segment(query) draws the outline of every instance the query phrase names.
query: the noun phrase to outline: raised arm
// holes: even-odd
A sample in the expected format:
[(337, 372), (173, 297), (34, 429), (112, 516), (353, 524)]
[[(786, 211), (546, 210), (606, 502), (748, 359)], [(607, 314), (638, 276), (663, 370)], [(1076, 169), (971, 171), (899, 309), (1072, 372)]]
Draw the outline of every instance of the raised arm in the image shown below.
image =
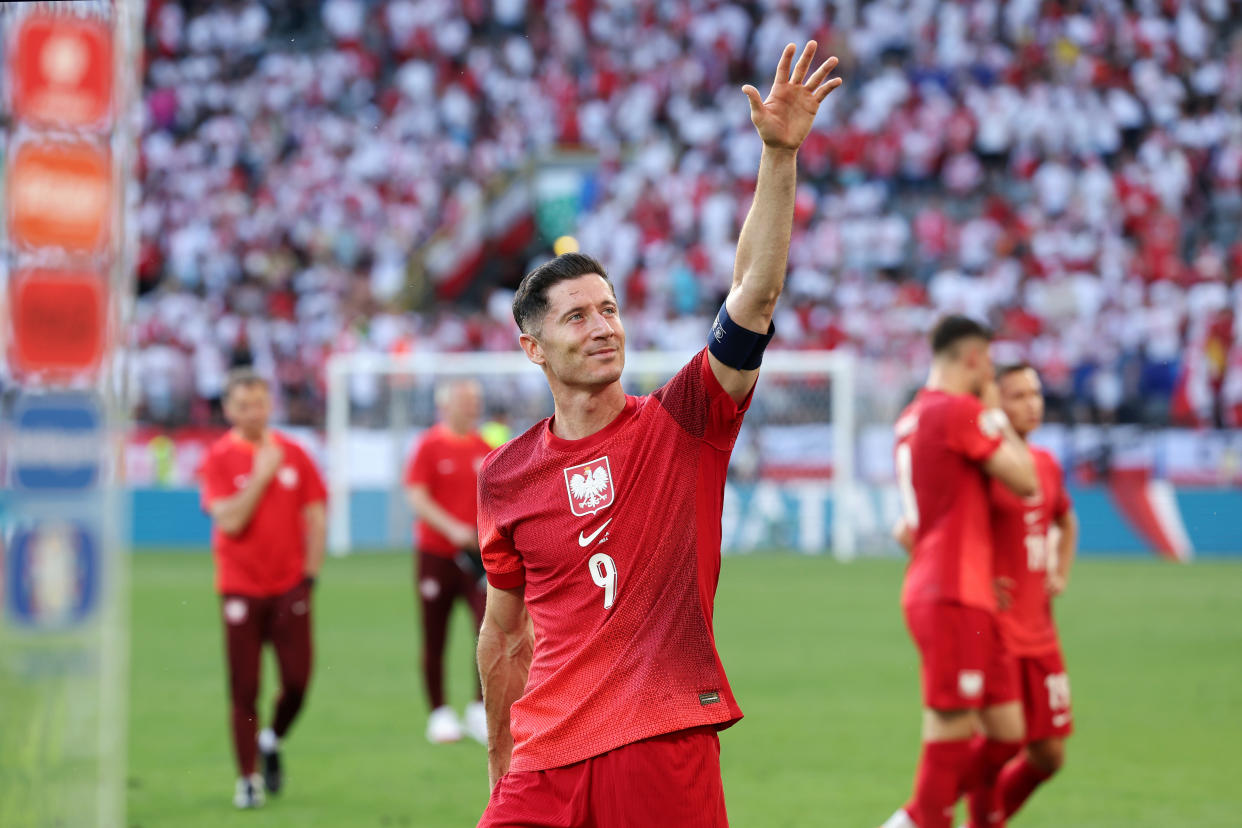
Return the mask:
[(513, 740), (510, 728), (510, 708), (523, 694), (533, 655), (534, 637), (530, 619), (525, 609), (523, 587), (507, 590), (498, 589), (488, 584), (485, 614), (479, 634), (477, 656), (486, 713), (488, 737), (488, 769), (490, 786), (494, 787), (509, 768), (513, 747)]
[[(768, 333), (776, 304), (783, 288), (792, 229), (796, 183), (796, 153), (809, 132), (821, 102), (842, 82), (840, 78), (827, 79), (838, 60), (832, 56), (807, 77), (818, 44), (810, 40), (795, 66), (796, 45), (791, 43), (783, 51), (769, 96), (765, 101), (754, 87), (746, 84), (742, 90), (748, 96), (752, 121), (763, 142), (755, 195), (739, 236), (731, 289), (724, 305), (733, 323), (755, 333)], [(737, 403), (744, 399), (753, 386), (759, 371), (729, 367), (712, 353), (708, 355), (715, 377)]]
[[(1011, 491), (1020, 497), (1030, 497), (1039, 493), (1038, 478), (1033, 458), (1025, 441), (1020, 437), (1006, 418), (1002, 416), (993, 419), (1002, 436), (1002, 444), (983, 462), (983, 467), (987, 474), (996, 478)], [(993, 415), (993, 410), (985, 413)], [(1001, 413), (996, 408), (995, 413)]]
[(283, 452), (279, 445), (269, 433), (256, 451), (250, 476), (245, 486), (239, 491), (227, 498), (220, 498), (211, 502), (208, 508), (210, 516), (220, 530), (227, 535), (238, 535), (247, 527), (263, 494), (283, 460)]

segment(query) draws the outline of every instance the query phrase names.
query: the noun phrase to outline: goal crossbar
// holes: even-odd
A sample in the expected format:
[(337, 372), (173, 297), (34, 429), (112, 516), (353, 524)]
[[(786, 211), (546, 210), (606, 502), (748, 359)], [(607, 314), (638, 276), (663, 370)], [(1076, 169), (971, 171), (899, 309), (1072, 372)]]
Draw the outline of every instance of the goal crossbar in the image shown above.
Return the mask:
[[(413, 376), (432, 378), (511, 376), (539, 370), (520, 352), (418, 352), (402, 354), (334, 353), (327, 365), (328, 395), (326, 424), (328, 475), (329, 549), (333, 555), (344, 555), (350, 552), (350, 502), (348, 438), (350, 423), (349, 378), (356, 375)], [(855, 479), (855, 360), (851, 352), (835, 351), (771, 351), (765, 355), (762, 371), (765, 376), (825, 376), (831, 379), (834, 514), (831, 530), (833, 553), (839, 559), (850, 560), (857, 554), (857, 539), (848, 516), (850, 496)], [(670, 374), (694, 356), (694, 351), (642, 351), (626, 354), (625, 375)]]

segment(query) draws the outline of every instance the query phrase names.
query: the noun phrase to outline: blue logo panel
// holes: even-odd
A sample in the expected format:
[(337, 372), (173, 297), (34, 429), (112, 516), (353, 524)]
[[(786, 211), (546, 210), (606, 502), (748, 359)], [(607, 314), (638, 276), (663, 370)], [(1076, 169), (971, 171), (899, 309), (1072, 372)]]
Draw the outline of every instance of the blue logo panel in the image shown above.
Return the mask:
[(6, 557), (5, 578), (5, 602), (10, 618), (20, 626), (44, 630), (63, 629), (81, 624), (93, 614), (99, 599), (99, 543), (86, 526), (77, 522), (48, 521), (38, 524), (28, 524), (16, 528)]
[(102, 413), (96, 399), (90, 394), (62, 394), (28, 395), (19, 399), (15, 407), (9, 453), (13, 484), (18, 489), (41, 491), (68, 491), (89, 489), (98, 483), (105, 445)]

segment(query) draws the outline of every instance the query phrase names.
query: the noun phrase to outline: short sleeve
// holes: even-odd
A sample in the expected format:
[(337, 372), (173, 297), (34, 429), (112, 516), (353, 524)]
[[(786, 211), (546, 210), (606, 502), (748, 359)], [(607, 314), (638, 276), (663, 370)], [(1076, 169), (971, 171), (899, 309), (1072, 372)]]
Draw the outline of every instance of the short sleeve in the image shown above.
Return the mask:
[(300, 460), (303, 471), (302, 475), (301, 498), (303, 505), (325, 502), (327, 497), (326, 487), (322, 476), (316, 464), (306, 451), (299, 447)]
[(656, 391), (653, 396), (681, 428), (695, 438), (700, 439), (720, 450), (729, 451), (733, 446), (754, 392), (754, 387), (739, 406), (724, 389), (714, 375), (705, 349), (697, 354), (667, 383)]
[(525, 584), (525, 570), (523, 561), (516, 549), (509, 531), (497, 519), (494, 500), (489, 496), (485, 466), (479, 475), (478, 492), (478, 513), (477, 521), (481, 554), (488, 582), (494, 587), (500, 589), (513, 589)]
[(216, 500), (230, 496), (235, 493), (236, 489), (223, 467), (220, 456), (214, 451), (209, 451), (199, 470), (201, 485), (200, 503), (203, 510), (208, 511), (211, 504)]
[(950, 412), (950, 416), (946, 426), (947, 443), (951, 450), (962, 455), (974, 462), (980, 462), (991, 456), (999, 447), (1002, 441), (1000, 432), (984, 420), (985, 410), (977, 398), (969, 395), (960, 395)]
[(430, 432), (426, 432), (420, 439), (411, 455), (406, 469), (405, 482), (407, 486), (418, 485), (430, 485), (431, 481), (434, 462), (432, 455)]

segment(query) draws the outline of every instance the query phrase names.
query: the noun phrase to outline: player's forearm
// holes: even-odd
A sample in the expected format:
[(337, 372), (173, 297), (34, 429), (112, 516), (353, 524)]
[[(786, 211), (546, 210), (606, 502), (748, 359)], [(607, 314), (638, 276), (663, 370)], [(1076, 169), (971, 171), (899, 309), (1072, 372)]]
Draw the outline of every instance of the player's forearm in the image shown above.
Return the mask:
[(243, 531), (248, 525), (267, 486), (267, 481), (252, 477), (243, 489), (231, 497), (219, 500), (212, 505), (211, 514), (219, 529), (229, 535), (235, 535)]
[(320, 571), (325, 557), (326, 541), (326, 517), (324, 503), (313, 503), (304, 508), (304, 514), (306, 537), (306, 552), (305, 575), (312, 578), (317, 577)]
[(754, 199), (741, 230), (736, 253), (732, 287), (726, 304), (730, 317), (741, 326), (760, 333), (767, 331), (784, 283), (791, 237), (796, 189), (796, 151), (765, 146), (761, 157)]
[(1069, 573), (1075, 558), (1079, 531), (1078, 521), (1074, 512), (1070, 509), (1057, 522), (1060, 532), (1057, 551), (1057, 572), (1063, 580), (1068, 580)]
[(407, 498), (418, 519), (425, 522), (438, 532), (450, 537), (459, 527), (467, 525), (453, 516), (436, 503), (425, 486), (418, 485), (407, 487)]
[(488, 730), (488, 759), (489, 781), (492, 788), (508, 770), (513, 748), (513, 740), (510, 728), (510, 711), (512, 704), (520, 698), (525, 687), (533, 654), (533, 636), (528, 623), (524, 621), (517, 630), (507, 631), (485, 620), (479, 634), (478, 659)]

